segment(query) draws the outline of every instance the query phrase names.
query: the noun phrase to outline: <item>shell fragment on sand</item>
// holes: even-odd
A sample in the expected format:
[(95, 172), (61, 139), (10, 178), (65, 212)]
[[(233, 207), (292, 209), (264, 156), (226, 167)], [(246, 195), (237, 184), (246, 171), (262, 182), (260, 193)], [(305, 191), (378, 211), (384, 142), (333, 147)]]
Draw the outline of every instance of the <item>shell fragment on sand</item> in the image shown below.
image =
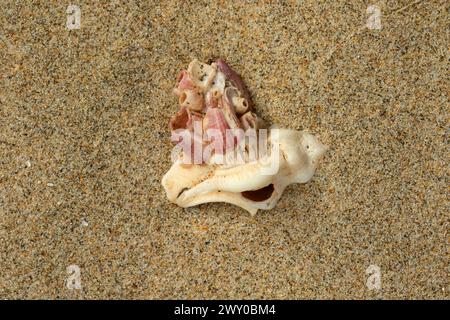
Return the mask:
[[(250, 95), (241, 77), (221, 59), (210, 65), (194, 60), (189, 64), (188, 69), (180, 73), (174, 92), (179, 98), (180, 110), (171, 118), (170, 127), (172, 134), (177, 130), (183, 130), (189, 133), (187, 137), (194, 136), (203, 141), (199, 145), (203, 148), (213, 146), (211, 158), (202, 158), (199, 163), (186, 163), (186, 154), (182, 152), (177, 156), (172, 166), (162, 179), (162, 184), (169, 200), (181, 207), (189, 207), (209, 202), (222, 202), (234, 204), (254, 214), (260, 209), (270, 209), (274, 207), (288, 185), (295, 183), (306, 183), (311, 179), (326, 148), (316, 137), (307, 132), (285, 129), (266, 129), (266, 124), (253, 110)], [(222, 163), (216, 160), (232, 158), (234, 161)], [(230, 136), (229, 132), (245, 132), (245, 134)], [(236, 161), (232, 156), (241, 154), (240, 161)], [(193, 121), (200, 121), (201, 126), (194, 126)], [(194, 128), (200, 127), (203, 132), (195, 132)], [(256, 148), (247, 142), (256, 142)], [(217, 133), (212, 139), (211, 132)], [(203, 149), (200, 154), (204, 156)]]

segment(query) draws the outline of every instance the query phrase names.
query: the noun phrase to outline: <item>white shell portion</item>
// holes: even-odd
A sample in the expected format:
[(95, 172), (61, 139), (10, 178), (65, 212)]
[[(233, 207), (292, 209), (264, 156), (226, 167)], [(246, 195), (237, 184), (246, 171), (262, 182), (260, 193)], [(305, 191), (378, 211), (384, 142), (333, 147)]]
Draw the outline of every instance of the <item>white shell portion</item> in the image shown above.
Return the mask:
[(217, 70), (215, 77), (212, 82), (211, 85), (211, 89), (210, 89), (212, 92), (217, 91), (221, 96), (224, 92), (226, 81), (225, 76), (221, 71)]
[[(278, 140), (269, 142), (273, 144), (278, 142), (279, 148), (279, 154), (272, 154), (264, 159), (231, 167), (204, 164), (200, 165), (184, 165), (179, 161), (173, 164), (171, 168), (163, 177), (162, 184), (169, 200), (182, 207), (188, 207), (210, 202), (225, 202), (239, 206), (254, 215), (258, 209), (270, 209), (274, 207), (282, 195), (285, 188), (292, 183), (306, 183), (312, 178), (320, 159), (326, 150), (325, 146), (319, 142), (317, 138), (306, 132), (284, 129), (271, 129), (278, 130)], [(270, 196), (262, 201), (253, 201), (241, 193), (258, 190), (271, 185), (274, 187)], [(267, 169), (270, 165), (276, 169), (267, 175)], [(274, 156), (278, 156), (278, 161), (274, 162)]]

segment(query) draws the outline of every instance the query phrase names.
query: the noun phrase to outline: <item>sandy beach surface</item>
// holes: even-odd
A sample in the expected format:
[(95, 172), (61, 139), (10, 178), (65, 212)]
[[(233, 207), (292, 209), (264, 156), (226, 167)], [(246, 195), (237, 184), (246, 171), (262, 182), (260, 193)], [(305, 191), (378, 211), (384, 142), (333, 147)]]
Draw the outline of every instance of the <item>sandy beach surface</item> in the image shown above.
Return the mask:
[[(0, 298), (113, 299), (219, 298), (332, 299), (449, 299), (449, 234), (448, 169), (449, 158), (448, 1), (162, 1), (2, 1), (0, 9)], [(290, 186), (274, 210), (260, 212), (254, 217), (236, 206), (218, 203), (183, 209), (169, 203), (161, 186), (161, 177), (169, 168), (172, 147), (167, 120), (179, 108), (171, 91), (178, 73), (194, 58), (207, 62), (220, 57), (226, 59), (243, 77), (252, 94), (258, 114), (270, 124), (312, 132), (330, 148), (314, 177), (308, 184)], [(70, 3), (80, 8), (80, 28), (66, 27), (75, 11), (66, 11)], [(366, 285), (375, 272), (381, 281), (379, 288)]]

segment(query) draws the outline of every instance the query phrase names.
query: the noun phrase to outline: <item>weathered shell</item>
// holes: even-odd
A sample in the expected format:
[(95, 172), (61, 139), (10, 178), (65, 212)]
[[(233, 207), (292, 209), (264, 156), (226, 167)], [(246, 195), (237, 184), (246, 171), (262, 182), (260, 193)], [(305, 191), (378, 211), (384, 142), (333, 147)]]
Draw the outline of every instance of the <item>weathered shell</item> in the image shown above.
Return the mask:
[(241, 97), (239, 92), (236, 88), (232, 87), (227, 87), (224, 91), (224, 98), (228, 104), (232, 105), (236, 113), (236, 114), (241, 115), (245, 113), (250, 110), (250, 108), (246, 98)]
[(252, 107), (252, 103), (250, 94), (245, 84), (239, 74), (234, 71), (224, 60), (220, 59), (216, 61), (216, 63), (218, 68), (230, 81), (233, 85), (235, 87), (241, 92), (243, 96), (247, 101), (248, 104), (251, 109)]
[(194, 121), (201, 121), (203, 117), (202, 116), (202, 115), (194, 111), (192, 111), (186, 107), (182, 107), (174, 116), (172, 116), (169, 122), (169, 127), (171, 131), (173, 131), (179, 129), (185, 129), (192, 130), (194, 126), (192, 126)]
[[(241, 77), (221, 59), (210, 65), (202, 63), (195, 59), (189, 64), (188, 68), (180, 73), (174, 91), (179, 100), (180, 110), (170, 119), (170, 128), (172, 132), (182, 128), (181, 142), (190, 149), (175, 154), (178, 158), (161, 181), (169, 200), (182, 207), (188, 207), (208, 202), (227, 202), (241, 207), (253, 214), (259, 209), (270, 209), (274, 207), (288, 184), (305, 183), (311, 179), (326, 148), (310, 133), (284, 129), (270, 129), (268, 145), (272, 148), (268, 154), (259, 154), (260, 149), (265, 149), (264, 139), (258, 141), (259, 133), (265, 134), (266, 123), (253, 112), (250, 95)], [(242, 162), (234, 160), (235, 152), (241, 155)], [(193, 145), (206, 147), (206, 150), (194, 150)], [(194, 164), (184, 164), (187, 159), (194, 159)], [(221, 160), (230, 158), (234, 161), (222, 163)]]
[(189, 109), (194, 111), (201, 112), (204, 108), (205, 104), (204, 100), (203, 93), (201, 92), (197, 89), (191, 89), (187, 90), (184, 90), (180, 93), (179, 98), (179, 103), (181, 107), (185, 107)]
[(178, 96), (180, 95), (182, 91), (195, 89), (195, 85), (192, 80), (189, 76), (187, 70), (183, 70), (179, 73), (175, 87), (173, 91)]
[(220, 100), (219, 101), (219, 108), (221, 108), (223, 112), (225, 119), (226, 120), (229, 127), (229, 128), (233, 129), (237, 128), (241, 128), (241, 124), (239, 120), (236, 115), (236, 113), (234, 107), (228, 100), (225, 96), (222, 96)]
[(215, 65), (210, 65), (199, 62), (196, 58), (188, 66), (187, 72), (190, 78), (197, 88), (201, 89), (204, 93), (209, 90), (216, 76), (217, 68)]
[[(270, 141), (279, 145), (279, 154), (272, 154), (265, 159), (231, 167), (220, 167), (205, 165), (191, 167), (187, 169), (179, 162), (175, 163), (163, 178), (162, 183), (170, 200), (182, 207), (188, 207), (208, 202), (227, 202), (241, 207), (253, 214), (259, 209), (270, 209), (274, 207), (288, 185), (294, 183), (305, 183), (311, 179), (317, 167), (319, 161), (326, 149), (313, 135), (305, 132), (283, 129), (279, 129), (277, 141)], [(264, 170), (274, 165), (275, 157), (278, 157), (278, 163), (275, 167), (273, 174), (267, 174)], [(263, 199), (259, 200), (262, 192)]]

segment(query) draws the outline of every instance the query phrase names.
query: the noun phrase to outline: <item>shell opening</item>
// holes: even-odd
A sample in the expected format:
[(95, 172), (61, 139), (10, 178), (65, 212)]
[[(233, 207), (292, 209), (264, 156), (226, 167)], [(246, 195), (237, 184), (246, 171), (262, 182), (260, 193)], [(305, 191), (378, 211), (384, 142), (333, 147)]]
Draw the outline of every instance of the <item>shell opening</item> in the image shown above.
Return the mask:
[(241, 193), (243, 197), (252, 201), (259, 202), (264, 201), (268, 199), (272, 196), (274, 189), (273, 183), (268, 185), (260, 189), (241, 192)]

